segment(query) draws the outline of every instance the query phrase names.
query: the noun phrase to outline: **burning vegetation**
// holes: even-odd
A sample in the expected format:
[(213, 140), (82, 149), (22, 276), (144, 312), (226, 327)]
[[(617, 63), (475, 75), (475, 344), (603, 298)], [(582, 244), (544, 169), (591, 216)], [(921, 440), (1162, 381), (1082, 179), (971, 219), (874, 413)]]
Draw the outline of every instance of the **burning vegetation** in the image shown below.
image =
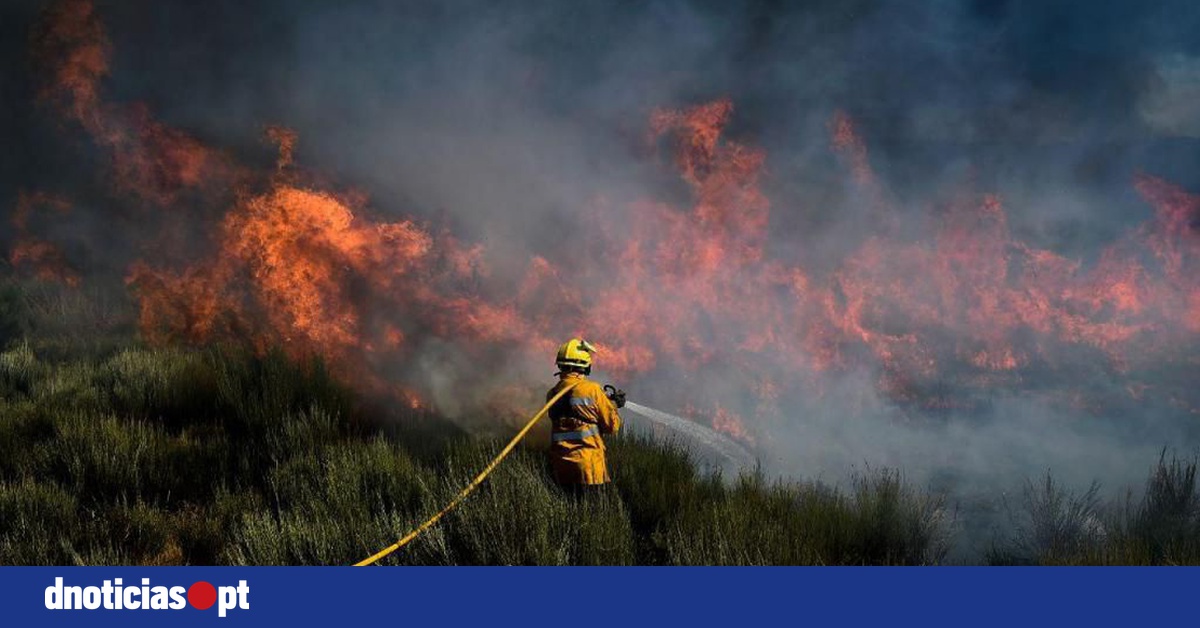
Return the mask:
[[(537, 372), (557, 340), (575, 333), (602, 340), (604, 369), (620, 379), (655, 374), (694, 381), (736, 378), (739, 398), (729, 401), (701, 388), (674, 395), (665, 389), (645, 393), (747, 441), (780, 420), (789, 394), (820, 396), (828, 373), (870, 373), (880, 394), (905, 408), (970, 408), (984, 391), (1018, 391), (1050, 383), (1070, 404), (1086, 406), (1089, 391), (1076, 389), (1066, 374), (1081, 358), (1098, 364), (1135, 399), (1168, 398), (1185, 413), (1198, 413), (1197, 390), (1145, 379), (1145, 373), (1173, 369), (1195, 374), (1200, 321), (1200, 197), (1146, 174), (1132, 182), (1153, 213), (1146, 223), (1085, 262), (1021, 242), (1009, 230), (1003, 199), (991, 194), (961, 193), (956, 202), (927, 212), (916, 238), (898, 227), (864, 141), (844, 112), (830, 120), (831, 145), (880, 217), (876, 231), (839, 261), (805, 265), (803, 249), (776, 255), (770, 236), (772, 203), (760, 188), (768, 155), (726, 136), (735, 103), (721, 100), (688, 108), (652, 112), (648, 140), (669, 150), (691, 198), (684, 207), (655, 198), (620, 206), (596, 199), (570, 254), (553, 250), (529, 255), (527, 277), (515, 287), (491, 280), (488, 250), (416, 219), (382, 220), (364, 193), (342, 190), (300, 170), (293, 161), (296, 133), (274, 126), (265, 133), (279, 147), (276, 167), (259, 169), (157, 120), (146, 106), (110, 103), (104, 96), (112, 49), (99, 16), (88, 0), (57, 3), (34, 43), (46, 79), (41, 97), (107, 155), (111, 192), (140, 220), (156, 226), (126, 262), (126, 280), (139, 305), (142, 334), (156, 344), (240, 339), (259, 347), (280, 346), (294, 356), (322, 355), (346, 378), (375, 394), (396, 395), (416, 405), (437, 396), (414, 363), (431, 344), (448, 343), (471, 364), (491, 367), (486, 389), (508, 391)], [(25, 193), (12, 218), (19, 238), (9, 257), (15, 265), (74, 284), (86, 280), (87, 252), (69, 261), (53, 243), (29, 233), (31, 212), (55, 211), (66, 221), (82, 210), (46, 191)], [(618, 314), (599, 306), (619, 302)]]

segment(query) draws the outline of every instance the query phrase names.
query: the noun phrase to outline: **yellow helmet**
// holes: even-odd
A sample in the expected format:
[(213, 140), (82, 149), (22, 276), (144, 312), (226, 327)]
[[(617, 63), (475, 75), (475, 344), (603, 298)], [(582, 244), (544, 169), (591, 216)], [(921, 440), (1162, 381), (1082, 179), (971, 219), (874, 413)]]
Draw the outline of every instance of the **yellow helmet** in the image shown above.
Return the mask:
[(595, 347), (586, 341), (578, 338), (572, 338), (559, 347), (556, 358), (556, 364), (559, 368), (574, 367), (589, 370), (592, 364), (592, 353), (596, 351)]

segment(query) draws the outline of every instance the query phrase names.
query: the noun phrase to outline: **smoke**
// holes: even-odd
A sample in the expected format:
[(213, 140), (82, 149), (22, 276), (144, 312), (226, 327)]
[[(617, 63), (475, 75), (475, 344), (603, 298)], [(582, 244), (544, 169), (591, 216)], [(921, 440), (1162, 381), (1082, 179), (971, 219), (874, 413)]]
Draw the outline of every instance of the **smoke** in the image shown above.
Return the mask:
[(169, 2), (6, 3), (3, 123), (14, 147), (0, 172), (4, 201), (15, 209), (0, 238), (12, 265), (55, 278), (118, 278), (140, 303), (143, 333), (154, 342), (205, 342), (229, 335), (325, 356), (364, 389), (461, 418), (502, 415), (534, 405), (555, 343), (580, 332), (603, 345), (598, 366), (641, 402), (712, 425), (755, 449), (772, 473), (839, 478), (858, 465), (896, 466), (918, 483), (965, 492), (1009, 489), (1047, 469), (1071, 481), (1101, 480), (1114, 489), (1141, 479), (1163, 446), (1195, 446), (1200, 214), (1196, 110), (1199, 10), (1192, 3), (978, 2), (759, 2), (431, 3)]

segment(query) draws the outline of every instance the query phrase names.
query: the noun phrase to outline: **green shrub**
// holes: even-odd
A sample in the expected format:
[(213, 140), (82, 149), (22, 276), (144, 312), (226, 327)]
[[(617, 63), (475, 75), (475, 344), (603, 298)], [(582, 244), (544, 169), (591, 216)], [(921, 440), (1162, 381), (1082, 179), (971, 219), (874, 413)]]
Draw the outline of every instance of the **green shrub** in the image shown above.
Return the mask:
[(1014, 531), (1013, 547), (1009, 552), (1014, 556), (1041, 563), (1069, 562), (1073, 556), (1087, 551), (1097, 540), (1102, 528), (1098, 496), (1099, 486), (1094, 484), (1082, 494), (1076, 494), (1056, 483), (1048, 473), (1040, 482), (1028, 481), (1023, 489), (1021, 508), (1013, 525)]
[(432, 478), (423, 478), (404, 451), (380, 437), (366, 442), (352, 441), (331, 443), (320, 449), (306, 450), (275, 466), (268, 474), (267, 493), (273, 506), (272, 513), (251, 513), (243, 519), (225, 558), (240, 563), (292, 564), (298, 561), (322, 564), (349, 564), (394, 541), (406, 526), (415, 525), (416, 512), (424, 506), (425, 486)]
[(55, 436), (54, 418), (35, 402), (26, 398), (5, 399), (0, 397), (0, 481), (13, 481), (37, 476), (44, 472), (45, 466), (42, 461), (49, 450), (43, 445)]
[(633, 434), (611, 440), (609, 459), (614, 481), (626, 503), (635, 529), (642, 535), (652, 534), (659, 522), (667, 520), (675, 513), (685, 510), (695, 502), (716, 495), (720, 482), (702, 479), (686, 449), (674, 442), (655, 443)]
[(572, 508), (570, 516), (575, 529), (570, 565), (633, 565), (638, 563), (636, 550), (637, 546), (635, 535), (627, 508), (616, 490), (602, 490), (571, 501)]
[(222, 487), (216, 490), (213, 499), (205, 505), (186, 504), (175, 513), (174, 534), (179, 548), (181, 564), (194, 565), (204, 565), (221, 564), (228, 541), (238, 533), (244, 517), (252, 513), (265, 511), (266, 505), (256, 492), (246, 491), (234, 493)]
[(168, 437), (161, 429), (144, 422), (124, 421), (112, 416), (77, 413), (61, 417), (56, 424), (57, 433), (53, 446), (55, 457), (52, 464), (56, 479), (86, 504), (98, 504), (113, 500), (145, 497), (149, 499), (164, 497), (174, 479), (168, 455)]
[(86, 543), (82, 544), (82, 550), (74, 558), (75, 563), (83, 565), (174, 565), (180, 563), (180, 550), (176, 541), (174, 520), (168, 512), (139, 501), (132, 504), (122, 501), (105, 508), (103, 515), (89, 521), (85, 524)]
[(1197, 461), (1167, 460), (1164, 454), (1148, 480), (1142, 506), (1136, 514), (1131, 526), (1134, 535), (1142, 540), (1149, 552), (1151, 561), (1157, 564), (1182, 564), (1193, 563), (1200, 559), (1200, 497), (1196, 483)]
[(296, 452), (310, 451), (341, 433), (349, 431), (349, 421), (353, 411), (350, 394), (342, 385), (335, 381), (319, 360), (298, 364), (291, 363), (279, 350), (262, 357), (213, 351), (209, 355), (217, 386), (216, 411), (228, 436), (240, 445), (230, 456), (234, 474), (247, 478), (264, 478), (272, 467), (286, 460)]
[(94, 382), (95, 366), (84, 361), (49, 365), (47, 371), (36, 387), (34, 398), (40, 406), (48, 410), (63, 413), (75, 413), (85, 411), (97, 413), (103, 412), (109, 407), (101, 389)]
[(938, 563), (945, 556), (947, 528), (940, 500), (927, 498), (905, 487), (896, 473), (883, 472), (858, 478), (852, 497), (826, 485), (789, 482), (768, 483), (761, 473), (744, 474), (729, 489), (721, 489), (719, 495), (698, 502), (694, 508), (681, 512), (669, 527), (665, 539), (671, 565), (926, 564)]
[(55, 485), (26, 479), (17, 483), (0, 483), (0, 565), (42, 565), (71, 563), (73, 554), (73, 534), (80, 528), (76, 501), (72, 495)]
[[(566, 497), (549, 484), (541, 468), (524, 452), (518, 452), (509, 458), (476, 493), (447, 517), (445, 529), (452, 552), (450, 559), (457, 564), (522, 565), (568, 565), (573, 541), (573, 514)], [(494, 447), (465, 445), (458, 449), (450, 462), (446, 480), (442, 487), (444, 495), (453, 495), (487, 464), (495, 452)]]
[(278, 515), (260, 511), (246, 515), (223, 556), (224, 563), (241, 565), (346, 565), (354, 563), (393, 541), (393, 531), (414, 525), (413, 521), (396, 516), (380, 519), (354, 521), (354, 517), (313, 516), (302, 511), (286, 511)]
[(170, 425), (184, 425), (211, 419), (215, 414), (216, 382), (214, 371), (203, 354), (195, 351), (127, 349), (114, 355), (96, 368), (96, 383), (107, 393), (110, 405), (114, 410), (130, 417), (147, 418)]
[(1024, 498), (1024, 515), (1015, 525), (1016, 532), (1008, 543), (1000, 544), (986, 557), (991, 564), (1066, 564), (1163, 565), (1200, 564), (1200, 496), (1196, 481), (1197, 461), (1167, 458), (1165, 451), (1147, 479), (1144, 492), (1138, 500), (1132, 494), (1106, 505), (1099, 500), (1097, 485), (1078, 495), (1059, 486), (1048, 474), (1043, 482), (1027, 485)]
[(854, 482), (854, 523), (852, 527), (855, 548), (853, 554), (854, 560), (838, 561), (871, 564), (935, 564), (941, 561), (948, 550), (949, 536), (949, 517), (943, 496), (919, 493), (906, 484), (897, 470), (882, 470), (858, 476)]
[(6, 398), (21, 396), (27, 397), (32, 395), (36, 383), (46, 376), (46, 367), (39, 363), (30, 346), (27, 342), (21, 342), (0, 353), (0, 395)]

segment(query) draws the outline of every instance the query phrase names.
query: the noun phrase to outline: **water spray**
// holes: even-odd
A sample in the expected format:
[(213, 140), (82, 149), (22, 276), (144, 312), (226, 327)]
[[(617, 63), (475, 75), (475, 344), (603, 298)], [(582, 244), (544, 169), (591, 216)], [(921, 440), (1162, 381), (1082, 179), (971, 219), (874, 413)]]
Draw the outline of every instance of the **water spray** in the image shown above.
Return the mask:
[(688, 440), (697, 444), (725, 459), (739, 469), (753, 467), (757, 460), (742, 446), (718, 432), (675, 415), (627, 401), (625, 392), (610, 384), (606, 384), (602, 387), (606, 395), (619, 408), (626, 408), (660, 426), (672, 431)]
[(741, 445), (716, 431), (678, 416), (632, 402), (627, 401), (623, 407), (650, 421), (701, 445), (731, 462), (740, 469), (753, 467), (756, 463), (755, 457)]

